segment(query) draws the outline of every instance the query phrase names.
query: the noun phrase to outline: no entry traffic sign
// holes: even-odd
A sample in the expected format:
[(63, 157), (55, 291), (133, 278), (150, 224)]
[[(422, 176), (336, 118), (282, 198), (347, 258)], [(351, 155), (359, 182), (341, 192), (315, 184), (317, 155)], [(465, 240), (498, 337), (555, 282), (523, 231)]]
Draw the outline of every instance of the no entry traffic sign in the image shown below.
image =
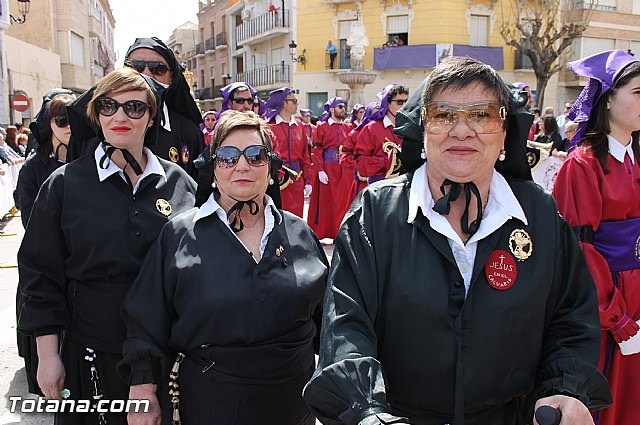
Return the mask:
[(30, 105), (29, 99), (26, 95), (20, 93), (13, 95), (11, 98), (11, 105), (13, 109), (19, 112), (24, 112), (29, 109)]

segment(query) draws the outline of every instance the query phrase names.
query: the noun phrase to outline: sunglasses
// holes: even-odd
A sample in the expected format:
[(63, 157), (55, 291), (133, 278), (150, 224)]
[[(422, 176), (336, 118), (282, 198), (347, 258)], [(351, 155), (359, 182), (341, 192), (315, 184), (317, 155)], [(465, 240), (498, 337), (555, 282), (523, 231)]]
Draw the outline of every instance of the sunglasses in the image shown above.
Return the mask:
[(121, 106), (127, 116), (132, 119), (138, 119), (142, 118), (150, 107), (148, 103), (138, 100), (131, 100), (121, 103), (109, 97), (104, 97), (97, 99), (96, 103), (99, 114), (109, 117), (114, 115)]
[(125, 62), (125, 66), (132, 68), (141, 73), (143, 73), (147, 67), (153, 76), (161, 76), (165, 74), (169, 70), (168, 66), (161, 62), (157, 61), (130, 60)]
[(448, 133), (457, 124), (460, 114), (464, 116), (467, 124), (470, 129), (478, 134), (491, 134), (499, 132), (503, 129), (506, 116), (506, 108), (497, 102), (489, 101), (470, 104), (462, 104), (436, 101), (428, 103), (422, 110), (422, 119), (426, 123), (425, 128), (427, 132), (434, 135)]
[(69, 121), (68, 116), (55, 116), (53, 119), (56, 126), (60, 128), (63, 128), (68, 126), (69, 125)]
[(345, 105), (343, 104), (338, 104), (340, 105), (336, 105), (335, 108), (337, 108), (344, 109), (345, 107)]
[(254, 167), (260, 167), (268, 164), (269, 160), (269, 154), (266, 146), (262, 145), (251, 145), (242, 150), (233, 146), (221, 146), (216, 148), (212, 157), (216, 164), (217, 165), (223, 168), (230, 168), (235, 167), (238, 163), (241, 155), (243, 155), (249, 164)]
[(251, 98), (234, 98), (233, 101), (241, 105), (244, 103), (245, 103), (248, 105), (253, 104), (253, 99)]
[(298, 99), (294, 98), (292, 99), (284, 99), (285, 102), (293, 102), (294, 104), (298, 104)]
[(399, 106), (401, 106), (405, 104), (408, 100), (409, 99), (393, 99), (388, 102), (394, 102)]

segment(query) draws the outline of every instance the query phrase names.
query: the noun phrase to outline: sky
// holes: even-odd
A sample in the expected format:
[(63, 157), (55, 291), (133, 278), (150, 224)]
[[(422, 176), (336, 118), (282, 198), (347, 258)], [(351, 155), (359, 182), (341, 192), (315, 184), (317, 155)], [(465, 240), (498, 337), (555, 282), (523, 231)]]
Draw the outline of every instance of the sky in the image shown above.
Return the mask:
[(197, 24), (198, 0), (110, 0), (109, 2), (116, 22), (114, 40), (117, 61), (116, 67), (121, 66), (128, 47), (139, 37), (150, 37), (155, 36), (164, 41), (168, 39), (174, 29), (188, 21)]

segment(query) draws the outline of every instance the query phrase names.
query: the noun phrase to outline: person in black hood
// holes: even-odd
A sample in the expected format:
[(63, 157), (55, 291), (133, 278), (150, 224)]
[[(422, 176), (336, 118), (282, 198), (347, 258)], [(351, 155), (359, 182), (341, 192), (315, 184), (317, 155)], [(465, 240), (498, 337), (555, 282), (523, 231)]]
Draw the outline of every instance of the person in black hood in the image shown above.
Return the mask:
[(203, 135), (199, 130), (199, 126), (202, 122), (202, 116), (191, 94), (189, 86), (183, 74), (184, 68), (178, 61), (173, 52), (166, 44), (156, 37), (150, 38), (137, 38), (127, 51), (125, 58), (124, 65), (153, 78), (166, 88), (163, 98), (164, 104), (158, 115), (161, 125), (156, 142), (151, 145), (151, 150), (157, 155), (178, 164), (193, 178), (197, 181), (197, 172), (192, 161), (199, 156), (204, 147), (204, 140)]
[(454, 57), (440, 63), (397, 115), (396, 130), (403, 138), (403, 152), (408, 143), (420, 141), (417, 158), (406, 157), (412, 172), (368, 186), (354, 202), (344, 218), (336, 241), (325, 300), (318, 366), (302, 395), (323, 425), (371, 425), (390, 424), (437, 425), (531, 425), (534, 408), (546, 404), (562, 410), (562, 421), (574, 425), (594, 424), (589, 411), (609, 405), (611, 397), (606, 380), (597, 370), (600, 333), (597, 293), (574, 234), (560, 215), (551, 196), (530, 180), (525, 155), (526, 131), (533, 120), (514, 99), (512, 93), (494, 69), (472, 58)]

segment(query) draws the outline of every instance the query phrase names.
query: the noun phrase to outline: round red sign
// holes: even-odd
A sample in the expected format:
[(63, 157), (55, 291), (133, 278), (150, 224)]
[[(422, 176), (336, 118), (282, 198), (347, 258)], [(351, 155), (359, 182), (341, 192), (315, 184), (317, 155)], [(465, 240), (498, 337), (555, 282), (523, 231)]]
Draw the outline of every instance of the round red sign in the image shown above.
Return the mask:
[(513, 286), (517, 277), (517, 268), (516, 263), (513, 257), (509, 252), (502, 250), (494, 250), (485, 265), (485, 275), (490, 286), (498, 290), (507, 290)]
[(11, 98), (11, 105), (13, 109), (19, 112), (24, 112), (29, 109), (30, 105), (30, 103), (29, 99), (26, 95), (19, 93), (18, 94), (14, 94)]

